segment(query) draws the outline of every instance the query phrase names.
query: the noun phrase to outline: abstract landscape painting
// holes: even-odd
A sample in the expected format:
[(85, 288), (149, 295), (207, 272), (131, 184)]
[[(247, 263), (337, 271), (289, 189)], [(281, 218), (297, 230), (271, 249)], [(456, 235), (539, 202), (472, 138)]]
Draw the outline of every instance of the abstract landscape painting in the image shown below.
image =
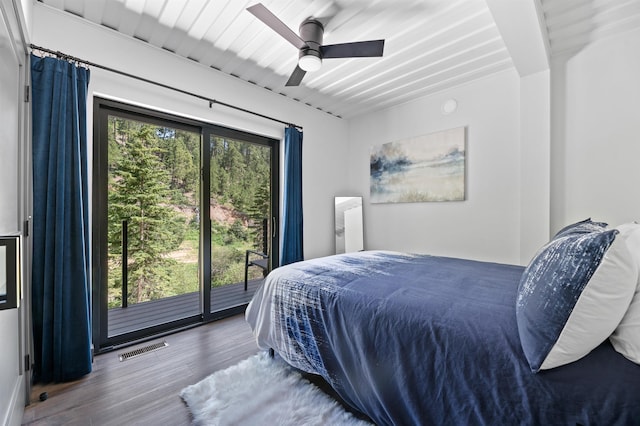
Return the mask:
[(460, 201), (465, 199), (465, 151), (466, 127), (460, 127), (435, 133), (384, 144), (380, 146), (373, 147), (370, 156), (370, 203), (428, 202), (445, 201)]

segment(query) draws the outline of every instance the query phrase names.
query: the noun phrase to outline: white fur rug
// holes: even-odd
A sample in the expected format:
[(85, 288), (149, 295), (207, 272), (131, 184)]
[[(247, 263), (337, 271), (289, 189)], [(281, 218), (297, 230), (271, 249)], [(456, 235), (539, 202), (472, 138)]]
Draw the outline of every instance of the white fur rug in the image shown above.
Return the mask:
[(270, 358), (266, 352), (262, 352), (224, 370), (218, 371), (196, 384), (187, 387), (181, 391), (180, 396), (189, 407), (195, 424), (200, 425), (367, 425), (370, 423), (359, 420), (350, 413), (344, 410), (342, 406), (303, 377), (279, 358)]

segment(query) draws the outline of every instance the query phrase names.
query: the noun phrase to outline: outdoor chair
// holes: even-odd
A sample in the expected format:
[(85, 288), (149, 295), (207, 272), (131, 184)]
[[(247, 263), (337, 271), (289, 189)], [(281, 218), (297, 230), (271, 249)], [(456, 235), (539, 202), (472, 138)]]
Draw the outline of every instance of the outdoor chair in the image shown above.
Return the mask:
[(251, 266), (255, 266), (261, 268), (263, 273), (263, 277), (265, 277), (269, 271), (269, 258), (267, 254), (252, 250), (247, 250), (246, 253), (245, 263), (244, 280), (244, 290), (247, 291), (248, 281), (248, 268)]

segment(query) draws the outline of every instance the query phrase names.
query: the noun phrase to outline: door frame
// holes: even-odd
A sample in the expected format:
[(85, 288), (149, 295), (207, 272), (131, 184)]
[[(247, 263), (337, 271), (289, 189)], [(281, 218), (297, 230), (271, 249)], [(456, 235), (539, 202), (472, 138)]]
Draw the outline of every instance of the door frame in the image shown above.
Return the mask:
[(216, 125), (207, 125), (203, 127), (202, 138), (202, 148), (201, 159), (202, 170), (201, 192), (207, 196), (201, 196), (201, 216), (203, 224), (201, 228), (202, 278), (202, 303), (203, 321), (206, 322), (224, 318), (244, 312), (246, 306), (236, 306), (211, 313), (211, 222), (209, 205), (211, 188), (210, 175), (210, 142), (211, 136), (218, 136), (265, 146), (271, 148), (270, 171), (271, 212), (272, 232), (269, 236), (272, 249), (269, 255), (270, 265), (279, 265), (279, 259), (279, 157), (280, 141), (270, 138)]
[[(91, 228), (92, 232), (91, 244), (92, 248), (91, 260), (92, 268), (92, 338), (95, 353), (106, 352), (135, 342), (158, 337), (185, 328), (244, 312), (245, 306), (238, 306), (211, 313), (211, 233), (210, 212), (208, 206), (210, 199), (210, 146), (209, 142), (211, 135), (226, 137), (271, 147), (271, 215), (273, 231), (270, 236), (272, 249), (270, 255), (272, 265), (278, 265), (279, 245), (279, 172), (280, 141), (274, 139), (141, 107), (95, 96), (93, 102), (93, 167)], [(201, 138), (200, 151), (200, 209), (201, 215), (199, 272), (200, 302), (200, 314), (112, 337), (108, 337), (108, 316), (106, 283), (108, 279), (107, 250), (107, 234), (108, 220), (107, 216), (108, 194), (104, 189), (108, 182), (108, 142), (107, 128), (104, 124), (110, 114), (116, 114), (120, 117), (192, 132), (199, 133)]]

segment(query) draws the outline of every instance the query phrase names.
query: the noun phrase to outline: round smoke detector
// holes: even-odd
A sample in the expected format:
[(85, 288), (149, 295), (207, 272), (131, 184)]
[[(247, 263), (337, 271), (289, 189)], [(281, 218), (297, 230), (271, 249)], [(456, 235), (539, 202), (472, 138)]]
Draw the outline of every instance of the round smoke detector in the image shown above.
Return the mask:
[(446, 115), (450, 114), (456, 111), (458, 105), (456, 100), (454, 99), (449, 99), (442, 104), (441, 109), (443, 114)]

